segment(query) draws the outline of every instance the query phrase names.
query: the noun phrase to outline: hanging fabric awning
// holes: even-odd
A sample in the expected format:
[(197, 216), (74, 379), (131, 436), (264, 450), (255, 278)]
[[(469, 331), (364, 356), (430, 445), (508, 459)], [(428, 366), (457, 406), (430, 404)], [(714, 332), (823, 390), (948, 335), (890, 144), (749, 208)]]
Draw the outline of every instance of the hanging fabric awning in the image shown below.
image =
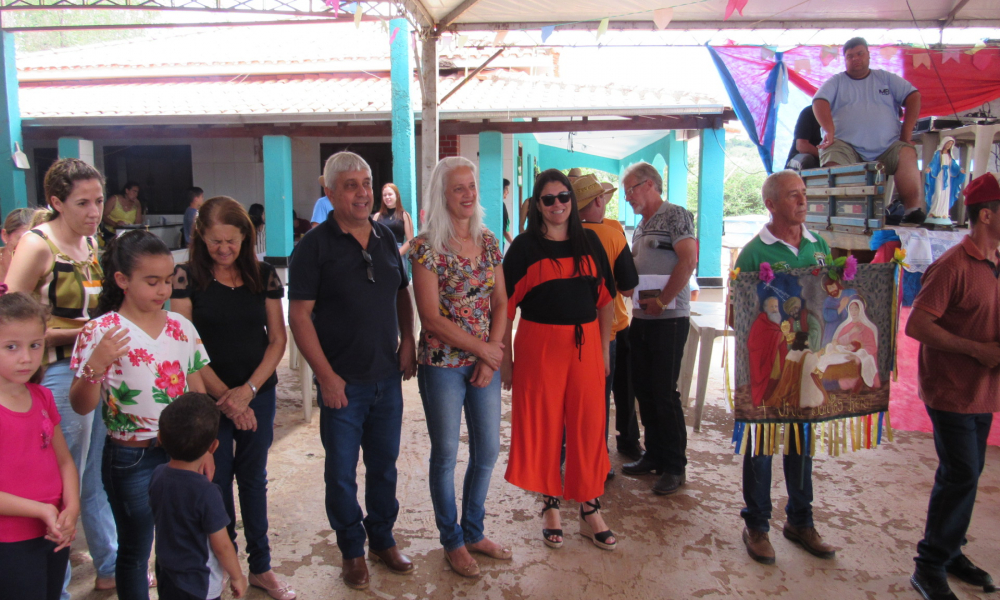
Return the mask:
[[(729, 95), (735, 111), (758, 150), (767, 172), (773, 173), (775, 132), (779, 121), (794, 124), (798, 112), (782, 110), (782, 105), (787, 102), (789, 82), (811, 97), (826, 80), (844, 69), (840, 48), (828, 46), (802, 46), (781, 52), (758, 46), (726, 46), (708, 48)], [(942, 50), (930, 50), (896, 46), (870, 46), (870, 68), (887, 70), (908, 79), (922, 93), (921, 116), (941, 116), (969, 110), (1000, 97), (1000, 49), (959, 47)]]

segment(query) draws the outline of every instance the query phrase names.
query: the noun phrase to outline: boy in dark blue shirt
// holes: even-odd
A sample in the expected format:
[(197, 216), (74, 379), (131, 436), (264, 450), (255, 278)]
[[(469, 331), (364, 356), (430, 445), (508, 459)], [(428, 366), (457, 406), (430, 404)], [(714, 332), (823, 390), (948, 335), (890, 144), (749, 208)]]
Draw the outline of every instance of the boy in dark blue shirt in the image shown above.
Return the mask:
[(242, 597), (247, 587), (247, 580), (240, 568), (233, 544), (226, 529), (229, 522), (219, 487), (205, 476), (205, 468), (218, 444), (219, 413), (214, 401), (206, 394), (186, 392), (164, 409), (160, 416), (158, 440), (171, 458), (170, 462), (155, 469), (150, 482), (150, 504), (154, 515), (155, 529), (156, 572), (160, 600), (216, 600), (222, 595), (224, 569), (230, 576), (234, 597)]

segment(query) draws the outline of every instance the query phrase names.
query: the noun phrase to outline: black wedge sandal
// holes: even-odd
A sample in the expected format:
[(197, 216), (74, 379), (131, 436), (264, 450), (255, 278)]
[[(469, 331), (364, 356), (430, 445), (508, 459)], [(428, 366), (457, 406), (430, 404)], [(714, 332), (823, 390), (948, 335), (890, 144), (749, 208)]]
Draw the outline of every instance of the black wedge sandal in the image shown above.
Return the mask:
[[(594, 514), (598, 512), (600, 508), (600, 504), (599, 499), (594, 499), (593, 502), (585, 502), (580, 505), (581, 528), (580, 532), (583, 536), (591, 539), (596, 546), (604, 550), (612, 551), (616, 548), (617, 542), (615, 535), (610, 529), (600, 532), (594, 532), (592, 527), (586, 520), (586, 516)], [(584, 511), (584, 505), (592, 508), (592, 510)], [(615, 538), (613, 542), (607, 543), (610, 538)]]
[[(563, 540), (557, 541), (550, 538), (556, 537), (563, 538), (563, 529), (550, 529), (542, 528), (544, 545), (556, 549), (563, 547)], [(544, 507), (541, 512), (543, 518), (546, 511), (553, 509), (559, 511), (561, 503), (560, 498), (549, 496), (543, 496)]]

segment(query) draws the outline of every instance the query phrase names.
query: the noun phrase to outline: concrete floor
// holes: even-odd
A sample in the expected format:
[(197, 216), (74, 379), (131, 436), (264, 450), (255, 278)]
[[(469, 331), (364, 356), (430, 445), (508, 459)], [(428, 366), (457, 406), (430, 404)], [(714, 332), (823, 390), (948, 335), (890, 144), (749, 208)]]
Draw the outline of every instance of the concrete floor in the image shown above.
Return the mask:
[[(861, 599), (918, 598), (908, 583), (916, 543), (921, 535), (936, 459), (930, 434), (898, 432), (894, 443), (869, 451), (833, 458), (818, 456), (815, 462), (815, 519), (821, 535), (839, 548), (837, 559), (821, 561), (781, 537), (785, 496), (780, 460), (776, 460), (772, 494), (776, 509), (771, 538), (777, 553), (777, 565), (764, 567), (749, 559), (741, 542), (741, 457), (733, 455), (729, 442), (733, 422), (723, 399), (720, 368), (714, 364), (702, 433), (689, 432), (688, 484), (676, 495), (658, 498), (649, 491), (654, 479), (619, 475), (608, 484), (604, 502), (607, 521), (620, 538), (616, 552), (602, 552), (578, 534), (577, 505), (563, 507), (564, 548), (552, 551), (541, 543), (540, 498), (504, 482), (509, 424), (509, 394), (505, 393), (502, 453), (494, 474), (487, 510), (487, 536), (513, 547), (514, 559), (508, 563), (481, 557), (482, 578), (467, 581), (451, 572), (443, 559), (426, 480), (429, 443), (415, 380), (404, 383), (405, 407), (399, 474), (400, 513), (395, 532), (400, 547), (418, 566), (412, 577), (390, 574), (382, 565), (369, 563), (373, 583), (367, 593), (348, 590), (339, 579), (341, 558), (324, 513), (323, 455), (316, 411), (310, 423), (304, 423), (298, 398), (299, 378), (282, 363), (276, 434), (269, 462), (271, 543), (275, 570), (291, 582), (303, 599), (350, 598), (590, 598), (635, 600), (641, 598), (816, 598)], [(998, 448), (990, 447), (966, 552), (981, 567), (1000, 576), (1000, 477)], [(73, 553), (73, 599), (104, 600), (116, 597), (113, 592), (92, 592), (93, 569), (82, 541)], [(988, 598), (982, 591), (952, 579), (953, 588), (960, 598)], [(250, 589), (249, 599), (267, 598), (260, 590)], [(620, 470), (622, 457), (612, 452), (613, 465)], [(464, 462), (457, 469), (459, 491)], [(720, 357), (722, 339), (717, 341), (715, 356)]]

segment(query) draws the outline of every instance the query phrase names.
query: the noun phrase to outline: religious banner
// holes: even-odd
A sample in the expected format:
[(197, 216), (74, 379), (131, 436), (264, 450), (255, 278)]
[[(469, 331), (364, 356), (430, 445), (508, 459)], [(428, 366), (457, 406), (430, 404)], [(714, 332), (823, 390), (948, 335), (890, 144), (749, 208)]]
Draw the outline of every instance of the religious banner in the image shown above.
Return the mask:
[[(823, 257), (826, 265), (796, 269), (762, 263), (760, 271), (736, 274), (730, 285), (736, 342), (734, 405), (736, 425), (734, 436), (737, 452), (776, 453), (792, 432), (797, 441), (800, 427), (813, 453), (817, 445), (836, 455), (840, 448), (870, 448), (880, 444), (889, 402), (890, 375), (893, 368), (896, 314), (895, 263), (858, 265), (853, 257)], [(750, 449), (745, 448), (744, 436), (748, 424), (758, 432)]]

